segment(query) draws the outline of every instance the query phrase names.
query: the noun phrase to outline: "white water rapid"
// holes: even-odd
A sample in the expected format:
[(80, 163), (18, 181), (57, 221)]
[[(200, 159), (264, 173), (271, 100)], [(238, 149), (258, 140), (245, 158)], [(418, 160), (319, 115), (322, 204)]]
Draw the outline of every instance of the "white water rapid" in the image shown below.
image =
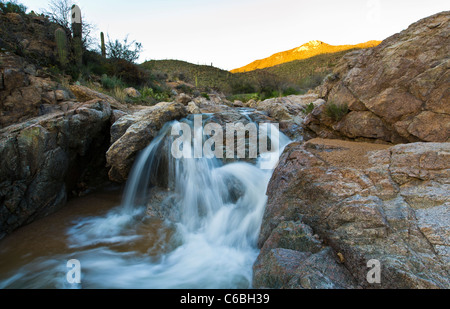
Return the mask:
[[(73, 223), (67, 231), (68, 249), (71, 255), (63, 254), (40, 258), (20, 268), (14, 275), (0, 282), (0, 287), (107, 288), (169, 289), (216, 289), (251, 288), (252, 276), (252, 266), (259, 252), (256, 245), (267, 199), (266, 190), (271, 176), (281, 153), (290, 141), (284, 134), (279, 133), (279, 140), (271, 140), (272, 148), (280, 151), (261, 154), (255, 164), (236, 162), (225, 164), (217, 158), (181, 159), (172, 159), (169, 148), (174, 138), (170, 136), (171, 128), (180, 123), (176, 121), (167, 124), (149, 146), (140, 153), (131, 172), (120, 207), (115, 208), (103, 216), (82, 218)], [(168, 189), (164, 203), (171, 203), (171, 207), (178, 218), (176, 222), (152, 219), (146, 213), (148, 200), (151, 196), (152, 178), (162, 165), (165, 169)], [(78, 259), (81, 264), (81, 285), (72, 285), (66, 282), (66, 261), (70, 258)], [(262, 162), (269, 162), (273, 169), (260, 169)], [(192, 125), (192, 121), (185, 119), (185, 123)]]

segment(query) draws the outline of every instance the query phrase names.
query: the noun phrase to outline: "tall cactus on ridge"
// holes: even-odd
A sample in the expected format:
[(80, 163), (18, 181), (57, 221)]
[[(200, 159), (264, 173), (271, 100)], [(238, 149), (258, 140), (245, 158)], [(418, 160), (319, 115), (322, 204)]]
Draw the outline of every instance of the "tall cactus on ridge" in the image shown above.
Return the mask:
[(106, 58), (106, 51), (105, 42), (104, 33), (102, 32), (100, 33), (101, 39), (101, 53), (104, 58)]
[(63, 29), (59, 28), (55, 31), (55, 39), (57, 47), (58, 56), (59, 62), (63, 70), (66, 66), (68, 62), (67, 40), (66, 33)]
[(80, 67), (82, 64), (83, 45), (82, 38), (82, 23), (81, 12), (80, 8), (76, 5), (73, 5), (71, 11), (72, 28), (73, 36), (73, 42), (75, 57), (77, 63)]

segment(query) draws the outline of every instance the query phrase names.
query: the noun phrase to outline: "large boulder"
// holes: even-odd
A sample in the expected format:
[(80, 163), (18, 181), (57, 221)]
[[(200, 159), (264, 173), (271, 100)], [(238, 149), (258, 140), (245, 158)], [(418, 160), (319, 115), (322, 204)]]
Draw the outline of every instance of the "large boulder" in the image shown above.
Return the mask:
[(329, 103), (348, 106), (349, 114), (343, 118), (330, 124), (323, 121), (324, 116), (312, 114), (305, 120), (305, 125), (320, 136), (329, 136), (331, 131), (336, 136), (353, 139), (364, 139), (379, 140), (392, 143), (417, 142), (421, 141), (432, 142), (447, 142), (450, 137), (450, 58), (450, 11), (437, 14), (414, 23), (407, 29), (386, 39), (378, 46), (370, 49), (354, 51), (345, 55), (332, 73), (318, 89), (319, 95)]
[(112, 144), (106, 154), (108, 166), (110, 167), (109, 176), (112, 181), (122, 183), (126, 181), (136, 158), (137, 154), (151, 143), (165, 123), (183, 118), (188, 114), (184, 105), (180, 103), (169, 103), (163, 102), (151, 107), (145, 108), (137, 112), (123, 116), (111, 127), (111, 139)]
[(139, 91), (132, 87), (129, 87), (124, 89), (124, 93), (129, 97), (133, 98), (137, 98), (141, 96), (141, 93)]
[(287, 120), (300, 121), (295, 117), (301, 116), (305, 109), (307, 105), (314, 102), (318, 100), (318, 95), (314, 94), (310, 94), (306, 95), (293, 95), (285, 97), (273, 98), (258, 102), (256, 106), (256, 110), (267, 112), (268, 116), (273, 118), (279, 121), (289, 121)]
[(112, 97), (84, 86), (78, 85), (70, 85), (69, 87), (71, 91), (79, 102), (86, 102), (95, 99), (100, 99), (104, 101), (109, 103), (112, 108), (117, 109), (123, 111), (127, 111), (129, 110), (127, 106), (121, 103)]
[(10, 233), (19, 227), (54, 212), (64, 205), (70, 192), (77, 190), (77, 186), (86, 179), (96, 178), (99, 171), (105, 164), (104, 156), (105, 146), (109, 141), (109, 133), (111, 110), (109, 103), (99, 100), (94, 100), (84, 103), (76, 103), (75, 107), (65, 112), (58, 112), (35, 118), (26, 122), (10, 126), (0, 131), (0, 155), (2, 162), (0, 169), (0, 238)]
[[(262, 225), (259, 244), (262, 249), (255, 267), (254, 282), (256, 287), (275, 288), (322, 288), (325, 281), (333, 288), (450, 288), (450, 252), (450, 198), (448, 194), (450, 187), (450, 143), (415, 143), (393, 146), (332, 140), (314, 139), (304, 144), (294, 143), (287, 147), (271, 180), (268, 189), (268, 203)], [(368, 283), (368, 262), (374, 259), (381, 263), (381, 284)]]

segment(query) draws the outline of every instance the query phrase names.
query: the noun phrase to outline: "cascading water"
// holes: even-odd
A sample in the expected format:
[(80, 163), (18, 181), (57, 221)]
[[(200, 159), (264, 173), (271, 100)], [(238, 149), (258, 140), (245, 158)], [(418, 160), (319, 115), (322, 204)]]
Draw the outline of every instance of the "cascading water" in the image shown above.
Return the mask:
[[(169, 133), (181, 122), (175, 121), (164, 126), (160, 133), (147, 148), (142, 151), (136, 161), (128, 181), (121, 206), (112, 210), (104, 216), (79, 219), (68, 231), (69, 248), (73, 251), (71, 257), (80, 260), (82, 268), (82, 284), (77, 287), (96, 288), (147, 288), (156, 289), (187, 288), (191, 289), (204, 288), (250, 288), (252, 280), (252, 266), (258, 254), (256, 244), (266, 203), (266, 189), (274, 168), (283, 149), (291, 141), (280, 132), (279, 139), (271, 141), (273, 149), (280, 150), (261, 154), (255, 164), (240, 162), (225, 164), (218, 158), (172, 158), (170, 148), (174, 139)], [(34, 265), (27, 265), (10, 278), (0, 283), (0, 288), (15, 286), (27, 282), (35, 287), (43, 280), (30, 273), (30, 269), (39, 269), (46, 273), (45, 287), (72, 288), (60, 274), (68, 255), (62, 255), (36, 261)], [(146, 215), (148, 199), (152, 197), (151, 188), (158, 180), (164, 182), (167, 189), (163, 205), (169, 204), (177, 219), (173, 222), (153, 219)], [(261, 169), (261, 163), (272, 165), (272, 169)], [(182, 121), (193, 128), (193, 120), (186, 119)], [(203, 134), (194, 134), (194, 138), (204, 139)], [(155, 175), (163, 179), (156, 179)]]

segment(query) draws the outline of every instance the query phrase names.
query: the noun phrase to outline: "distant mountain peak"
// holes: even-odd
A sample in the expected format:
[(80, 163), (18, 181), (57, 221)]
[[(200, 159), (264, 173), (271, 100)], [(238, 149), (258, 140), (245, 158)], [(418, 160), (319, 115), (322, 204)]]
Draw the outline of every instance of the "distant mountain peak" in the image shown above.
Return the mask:
[(317, 40), (313, 40), (295, 49), (296, 52), (308, 51), (309, 50), (316, 49), (320, 48), (323, 44), (325, 44), (324, 42)]
[(313, 47), (317, 47), (323, 44), (325, 44), (324, 42), (317, 40), (312, 40), (310, 41), (304, 45), (308, 45)]
[(307, 59), (321, 54), (338, 52), (358, 48), (360, 49), (374, 47), (381, 43), (380, 41), (370, 41), (365, 43), (354, 45), (345, 45), (333, 46), (318, 40), (311, 40), (311, 41), (291, 50), (277, 53), (264, 59), (257, 60), (243, 67), (230, 71), (233, 73), (240, 73), (271, 67), (291, 61)]

